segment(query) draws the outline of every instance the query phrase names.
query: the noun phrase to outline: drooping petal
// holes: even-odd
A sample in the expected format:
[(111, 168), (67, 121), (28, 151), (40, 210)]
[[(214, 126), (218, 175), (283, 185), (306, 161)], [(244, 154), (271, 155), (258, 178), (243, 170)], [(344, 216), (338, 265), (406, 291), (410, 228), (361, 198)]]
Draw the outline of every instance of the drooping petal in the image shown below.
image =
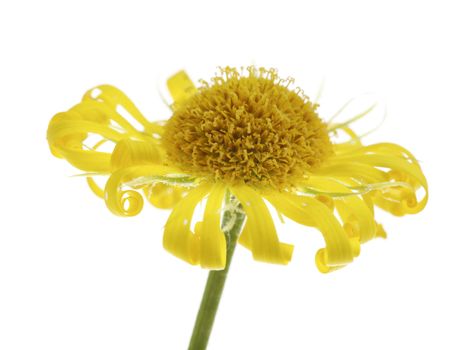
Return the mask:
[[(347, 185), (358, 187), (363, 195), (365, 203), (370, 197), (371, 203), (397, 216), (417, 213), (425, 207), (428, 199), (428, 185), (419, 163), (409, 151), (399, 145), (390, 143), (379, 143), (371, 145), (355, 147), (338, 152), (319, 169), (313, 173), (319, 176), (324, 176), (341, 181)], [(421, 187), (424, 193), (422, 199), (418, 199), (418, 191)], [(384, 235), (384, 231), (378, 230), (380, 236)]]
[[(164, 228), (163, 243), (164, 248), (172, 254), (181, 259), (191, 264), (195, 265), (199, 263), (201, 254), (200, 249), (201, 248), (199, 235), (192, 232), (190, 227), (194, 211), (196, 206), (209, 192), (211, 188), (211, 184), (203, 184), (189, 191), (187, 196), (177, 203), (169, 217)], [(200, 227), (195, 231), (201, 231)]]
[(225, 268), (226, 264), (226, 238), (220, 227), (222, 202), (225, 194), (226, 189), (223, 184), (215, 184), (210, 191), (209, 197), (208, 198), (201, 227), (200, 240), (200, 264), (203, 268), (207, 268), (216, 270)]
[(167, 84), (168, 89), (175, 103), (177, 104), (181, 103), (190, 97), (197, 92), (197, 90), (194, 84), (185, 71), (182, 70), (177, 73), (168, 79)]
[(352, 261), (354, 257), (359, 254), (359, 241), (356, 239), (350, 239), (332, 212), (322, 203), (314, 198), (288, 193), (278, 193), (275, 192), (265, 195), (265, 198), (278, 210), (284, 215), (296, 222), (300, 224), (317, 228), (322, 234), (326, 244), (326, 248), (320, 249), (316, 255), (316, 262), (317, 266), (321, 272), (328, 272), (344, 266)]
[[(349, 232), (351, 232), (360, 239), (361, 243), (363, 243), (376, 237), (377, 224), (375, 222), (373, 213), (363, 199), (355, 195), (338, 196), (334, 201), (335, 206), (343, 222), (346, 229), (349, 228)], [(304, 184), (312, 188), (319, 188), (325, 191), (334, 193), (349, 194), (353, 193), (351, 189), (339, 182), (329, 178), (313, 176), (307, 179)]]
[[(384, 143), (365, 147), (361, 150), (348, 154), (335, 157), (330, 161), (342, 167), (344, 162), (354, 162), (375, 168), (386, 168), (390, 170), (386, 174), (389, 180), (400, 181), (411, 185), (411, 188), (395, 186), (382, 189), (374, 193), (374, 203), (378, 206), (398, 216), (416, 213), (422, 210), (426, 205), (428, 198), (428, 186), (424, 175), (416, 159), (406, 150), (399, 145)], [(422, 199), (419, 201), (416, 195), (416, 189), (422, 187), (425, 193)]]
[(279, 264), (286, 264), (290, 261), (292, 256), (293, 246), (279, 241), (273, 221), (269, 211), (261, 196), (248, 186), (232, 186), (231, 191), (239, 200), (247, 216), (247, 220), (242, 234), (240, 238), (240, 243), (252, 251), (253, 256), (255, 260)]

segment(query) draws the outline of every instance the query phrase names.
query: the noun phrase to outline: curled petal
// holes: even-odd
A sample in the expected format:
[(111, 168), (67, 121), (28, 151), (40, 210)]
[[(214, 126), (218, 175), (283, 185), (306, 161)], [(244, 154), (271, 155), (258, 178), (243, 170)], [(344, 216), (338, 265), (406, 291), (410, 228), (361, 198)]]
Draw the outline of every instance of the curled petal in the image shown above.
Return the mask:
[[(88, 91), (81, 102), (65, 112), (56, 114), (51, 120), (48, 127), (47, 137), (51, 152), (56, 156), (64, 159), (80, 170), (91, 172), (110, 172), (110, 153), (89, 148), (85, 143), (91, 135), (99, 136), (103, 139), (115, 142), (132, 137), (136, 139), (157, 142), (151, 134), (162, 128), (152, 123), (148, 122), (121, 91), (110, 86), (100, 86)], [(124, 110), (144, 126), (144, 132), (134, 128), (118, 110), (118, 103), (123, 106)], [(94, 91), (99, 93), (98, 97), (94, 95)]]
[(270, 203), (285, 216), (300, 224), (317, 228), (322, 234), (326, 244), (326, 248), (319, 250), (316, 256), (316, 262), (317, 266), (321, 272), (328, 272), (341, 267), (351, 262), (355, 256), (359, 255), (359, 241), (356, 239), (350, 239), (331, 211), (322, 203), (315, 199), (288, 193), (272, 193), (264, 196)]
[[(366, 191), (359, 194), (365, 194), (367, 190), (372, 192), (365, 198), (370, 197), (375, 205), (397, 216), (417, 213), (425, 207), (428, 199), (428, 184), (416, 158), (406, 149), (398, 145), (390, 143), (380, 143), (372, 145), (355, 148), (349, 152), (337, 154), (328, 161), (324, 166), (317, 170), (317, 176), (328, 176), (347, 184), (358, 183), (360, 188)], [(424, 192), (422, 199), (418, 199), (418, 191), (421, 187)]]
[[(373, 213), (361, 197), (354, 195), (352, 196), (341, 196), (334, 201), (337, 210), (344, 224), (354, 236), (358, 237), (362, 243), (372, 239), (376, 236), (376, 224)], [(310, 187), (321, 188), (327, 192), (344, 193), (352, 193), (352, 190), (346, 186), (332, 179), (316, 177), (309, 177), (305, 184)]]
[[(390, 180), (396, 180), (401, 179), (413, 186), (413, 189), (397, 186), (384, 189), (380, 191), (375, 195), (374, 200), (375, 204), (395, 215), (413, 214), (422, 210), (426, 205), (428, 198), (428, 187), (427, 182), (416, 160), (395, 155), (387, 155), (389, 154), (379, 153), (358, 154), (350, 156), (350, 160), (358, 162), (369, 166), (386, 168), (391, 170), (388, 174)], [(416, 189), (422, 187), (425, 193), (423, 198), (419, 201), (416, 195)]]
[(199, 234), (201, 234), (201, 224), (196, 225), (196, 235), (191, 231), (190, 227), (194, 211), (196, 206), (209, 192), (211, 188), (211, 184), (203, 184), (189, 191), (187, 196), (177, 203), (170, 215), (164, 228), (163, 243), (164, 248), (172, 254), (181, 259), (191, 264), (195, 265), (200, 262), (200, 243)]
[(93, 172), (108, 172), (110, 169), (110, 154), (108, 153), (84, 148), (83, 142), (88, 136), (89, 132), (98, 134), (105, 138), (110, 139), (119, 138), (120, 134), (115, 131), (108, 128), (102, 124), (86, 120), (79, 114), (70, 110), (69, 112), (59, 113), (52, 118), (48, 127), (47, 136), (51, 152), (57, 157), (66, 159), (70, 163), (77, 168), (81, 170)]
[(221, 211), (222, 203), (226, 189), (223, 184), (215, 184), (210, 191), (205, 210), (203, 221), (201, 226), (200, 243), (200, 263), (203, 268), (216, 269), (224, 269), (226, 265), (226, 241), (225, 236), (221, 229), (220, 225)]
[[(110, 164), (111, 164), (111, 172), (133, 166), (144, 165), (156, 165), (162, 163), (162, 157), (161, 152), (156, 143), (145, 142), (141, 141), (133, 140), (127, 138), (121, 140), (116, 144), (111, 156)], [(143, 184), (133, 187), (143, 187), (146, 196), (153, 205), (160, 208), (172, 208), (178, 200), (182, 197), (183, 189), (177, 188), (159, 183), (155, 182), (151, 182), (151, 184)], [(92, 177), (87, 177), (87, 182), (92, 191), (101, 198), (104, 198), (104, 191), (95, 181)], [(91, 149), (95, 150), (107, 140), (101, 140)], [(132, 215), (133, 211), (127, 210), (127, 216)], [(136, 195), (132, 198), (136, 198), (135, 203), (140, 198)], [(126, 206), (129, 207), (129, 201), (125, 201)], [(142, 208), (137, 206), (136, 209), (140, 208), (136, 213)]]
[[(93, 100), (98, 101), (102, 101), (111, 108), (116, 111), (121, 106), (130, 115), (143, 126), (145, 133), (152, 135), (153, 133), (162, 134), (162, 126), (160, 126), (147, 120), (130, 99), (120, 90), (110, 85), (100, 85), (86, 92), (83, 97), (83, 101)], [(126, 129), (129, 130), (136, 130), (126, 119), (117, 114), (115, 116), (116, 122)]]
[(111, 167), (112, 171), (132, 166), (145, 165), (162, 164), (162, 153), (158, 145), (154, 143), (132, 140), (127, 138), (119, 141), (116, 145), (111, 156)]
[[(115, 131), (118, 133), (109, 135), (119, 135), (112, 137), (107, 137), (105, 138), (117, 141), (122, 137), (125, 136), (141, 137), (141, 133), (135, 128), (121, 115), (117, 111), (117, 110), (101, 101), (95, 100), (84, 100), (73, 107), (68, 111), (75, 112), (82, 117), (83, 120), (93, 123), (95, 125), (101, 125), (111, 131)], [(96, 132), (92, 130), (88, 132)]]
[(140, 193), (136, 191), (130, 190), (123, 191), (119, 190), (116, 194), (115, 202), (119, 202), (120, 213), (124, 216), (134, 216), (140, 213), (143, 207), (143, 199)]
[(175, 171), (174, 170), (165, 166), (155, 165), (145, 165), (141, 166), (129, 167), (114, 172), (109, 178), (106, 184), (104, 192), (104, 197), (107, 207), (115, 214), (121, 216), (133, 216), (137, 214), (142, 210), (143, 200), (141, 196), (138, 192), (132, 190), (124, 191), (122, 189), (123, 184), (128, 183), (133, 180), (145, 176), (164, 176)]
[(230, 190), (239, 200), (247, 216), (247, 220), (239, 241), (244, 246), (251, 250), (255, 260), (279, 264), (286, 264), (290, 261), (292, 256), (293, 246), (291, 245), (279, 242), (273, 221), (268, 209), (261, 196), (248, 186), (233, 186)]

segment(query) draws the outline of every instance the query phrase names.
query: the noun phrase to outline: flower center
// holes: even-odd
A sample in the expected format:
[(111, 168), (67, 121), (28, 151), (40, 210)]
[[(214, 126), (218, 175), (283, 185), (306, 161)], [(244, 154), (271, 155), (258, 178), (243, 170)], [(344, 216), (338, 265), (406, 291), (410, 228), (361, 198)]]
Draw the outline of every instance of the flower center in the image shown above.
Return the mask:
[(316, 170), (332, 151), (332, 147), (325, 124), (321, 120), (316, 112), (317, 105), (310, 102), (300, 89), (290, 90), (293, 79), (281, 79), (275, 70), (250, 67), (245, 71), (227, 67), (220, 69), (220, 74), (211, 80), (211, 84), (203, 82), (197, 93), (181, 104), (175, 106), (174, 114), (166, 124), (163, 139), (169, 162), (188, 173), (230, 183), (245, 183), (251, 185), (284, 188), (292, 186), (305, 172)]

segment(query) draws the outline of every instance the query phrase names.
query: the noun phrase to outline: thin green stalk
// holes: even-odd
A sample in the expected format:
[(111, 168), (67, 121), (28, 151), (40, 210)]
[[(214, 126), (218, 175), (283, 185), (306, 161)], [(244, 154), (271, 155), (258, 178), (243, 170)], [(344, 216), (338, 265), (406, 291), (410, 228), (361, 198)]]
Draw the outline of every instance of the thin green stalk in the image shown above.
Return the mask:
[(223, 217), (221, 227), (227, 238), (227, 260), (225, 269), (218, 271), (210, 271), (197, 316), (188, 350), (205, 350), (207, 346), (215, 318), (233, 256), (238, 237), (240, 233), (245, 219), (245, 215), (238, 201), (227, 192)]

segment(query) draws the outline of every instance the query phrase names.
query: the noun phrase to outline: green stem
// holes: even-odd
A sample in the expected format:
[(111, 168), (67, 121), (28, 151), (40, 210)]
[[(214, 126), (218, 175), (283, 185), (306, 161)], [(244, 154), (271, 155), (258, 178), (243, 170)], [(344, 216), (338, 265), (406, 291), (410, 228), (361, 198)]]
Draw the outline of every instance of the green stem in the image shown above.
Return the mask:
[(227, 238), (227, 251), (226, 266), (224, 270), (214, 271), (209, 272), (207, 281), (195, 323), (191, 339), (189, 345), (189, 350), (205, 350), (207, 346), (210, 335), (224, 287), (237, 241), (245, 219), (245, 215), (238, 201), (227, 193), (225, 203), (226, 203), (221, 226)]

